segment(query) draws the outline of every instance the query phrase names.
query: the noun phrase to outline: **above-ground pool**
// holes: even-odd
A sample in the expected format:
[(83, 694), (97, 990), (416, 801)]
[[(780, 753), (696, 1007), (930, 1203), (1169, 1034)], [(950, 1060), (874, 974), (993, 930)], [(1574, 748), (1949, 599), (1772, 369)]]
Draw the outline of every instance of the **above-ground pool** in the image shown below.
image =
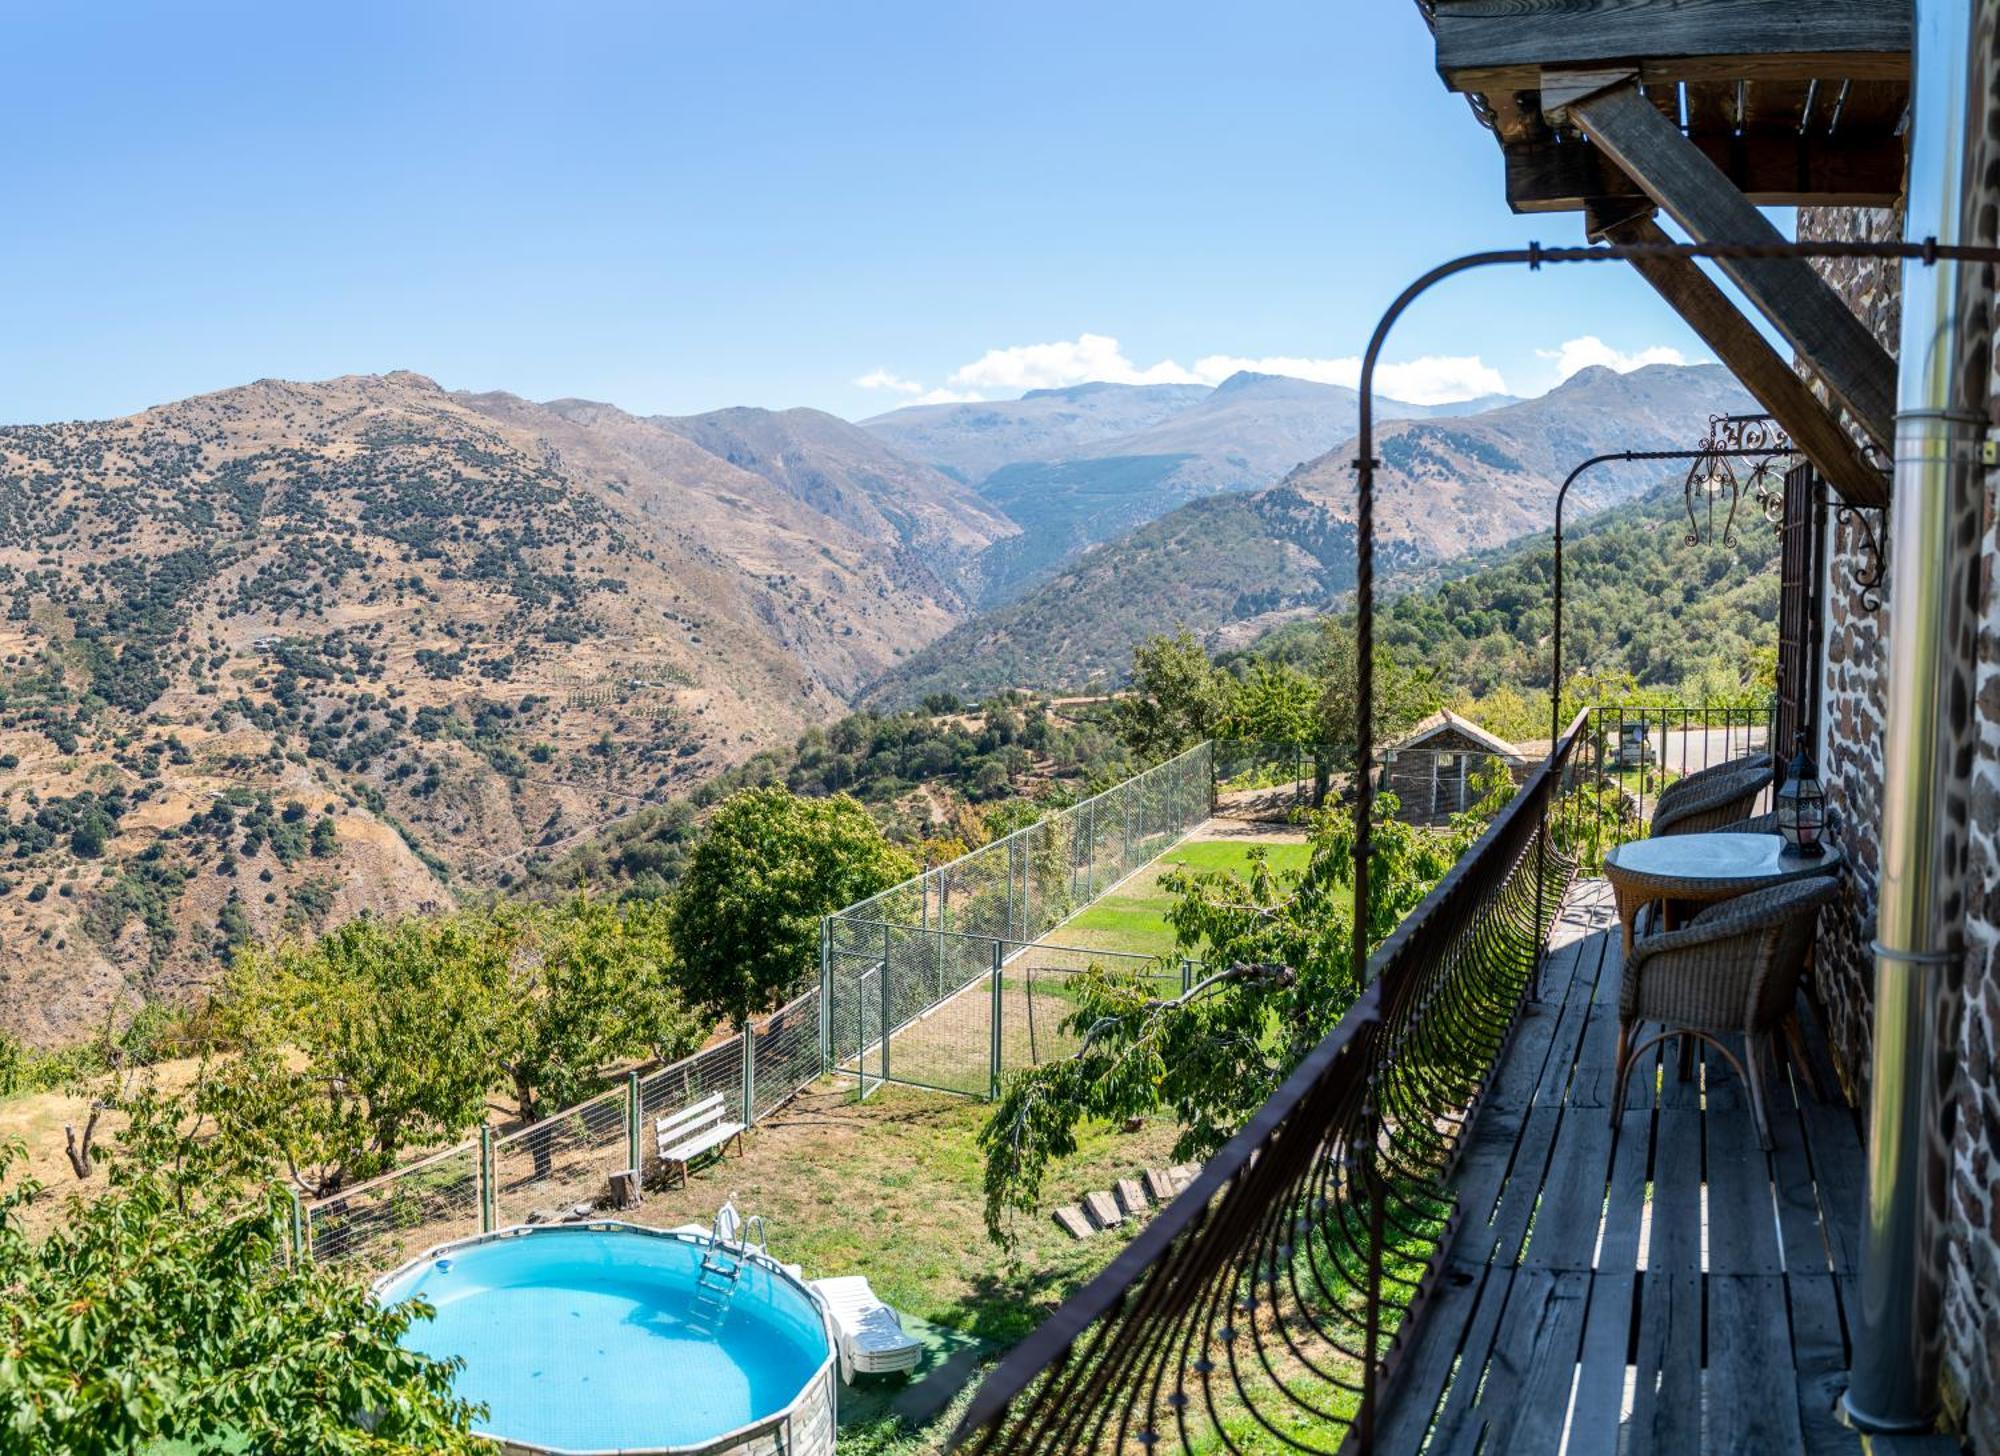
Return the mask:
[(437, 1247), (378, 1282), (377, 1297), (390, 1305), (419, 1295), (437, 1310), (434, 1318), (413, 1323), (403, 1343), (433, 1356), (462, 1358), (455, 1392), (489, 1408), (478, 1429), (506, 1445), (529, 1451), (584, 1452), (832, 1451), (834, 1432), (832, 1351), (827, 1324), (810, 1292), (768, 1261), (717, 1251), (704, 1272), (709, 1240), (617, 1223), (513, 1230)]

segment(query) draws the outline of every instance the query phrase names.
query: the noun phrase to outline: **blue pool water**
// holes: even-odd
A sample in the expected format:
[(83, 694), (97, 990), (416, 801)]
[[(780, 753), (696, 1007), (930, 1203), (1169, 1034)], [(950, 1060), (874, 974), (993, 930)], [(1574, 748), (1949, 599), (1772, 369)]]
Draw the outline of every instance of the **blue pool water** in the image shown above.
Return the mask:
[(386, 1304), (421, 1295), (437, 1310), (434, 1319), (413, 1324), (404, 1344), (432, 1355), (464, 1359), (455, 1387), (460, 1395), (490, 1407), (480, 1430), (519, 1442), (572, 1452), (697, 1445), (787, 1408), (830, 1354), (824, 1329), (812, 1300), (795, 1285), (761, 1266), (745, 1264), (719, 1317), (697, 1303), (700, 1245), (630, 1229), (552, 1228), (448, 1250), (387, 1280), (377, 1293)]

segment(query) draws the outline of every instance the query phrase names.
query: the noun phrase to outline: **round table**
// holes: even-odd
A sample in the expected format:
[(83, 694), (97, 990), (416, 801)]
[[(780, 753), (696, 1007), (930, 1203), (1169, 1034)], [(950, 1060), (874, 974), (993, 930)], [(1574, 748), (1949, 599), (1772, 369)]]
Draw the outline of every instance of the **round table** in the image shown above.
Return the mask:
[(1788, 881), (1836, 873), (1843, 862), (1839, 848), (1828, 844), (1817, 857), (1790, 852), (1782, 836), (1766, 833), (1708, 832), (1650, 838), (1618, 845), (1605, 856), (1604, 873), (1613, 890), (1628, 952), (1632, 949), (1636, 915), (1642, 906), (1653, 901), (1716, 902)]

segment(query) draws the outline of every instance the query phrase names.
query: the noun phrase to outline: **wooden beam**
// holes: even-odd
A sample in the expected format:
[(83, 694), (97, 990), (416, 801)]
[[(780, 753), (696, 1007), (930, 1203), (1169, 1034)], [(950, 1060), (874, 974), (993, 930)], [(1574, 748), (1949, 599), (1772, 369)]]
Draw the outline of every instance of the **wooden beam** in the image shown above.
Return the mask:
[[(1681, 258), (1634, 260), (1633, 266), (1778, 422), (1844, 499), (1857, 506), (1880, 507), (1888, 503), (1888, 476), (1870, 463), (1848, 430), (1720, 288), (1693, 260)], [(1638, 215), (1593, 227), (1593, 234), (1628, 243), (1666, 243), (1672, 240), (1649, 215)]]
[(1909, 75), (1913, 11), (1909, 0), (1678, 0), (1671, 5), (1655, 0), (1436, 0), (1433, 17), (1438, 71), (1451, 89), (1486, 91), (1534, 88), (1543, 69), (1585, 69), (1610, 63), (1637, 63), (1642, 81), (1817, 78), (1898, 79)]
[[(1894, 359), (1819, 273), (1804, 258), (1718, 259), (1715, 265), (1750, 299), (1877, 445), (1887, 452), (1892, 444), (1896, 369)], [(1566, 113), (1619, 167), (1695, 241), (1784, 242), (1783, 235), (1729, 182), (1728, 177), (1629, 83), (1569, 103)]]
[[(1805, 138), (1788, 129), (1760, 134), (1695, 136), (1689, 139), (1754, 206), (1891, 206), (1901, 197), (1905, 162), (1903, 139), (1890, 134), (1859, 138)], [(1637, 184), (1590, 142), (1575, 137), (1503, 147), (1508, 205), (1517, 213), (1580, 211), (1587, 203), (1601, 199), (1645, 196)]]

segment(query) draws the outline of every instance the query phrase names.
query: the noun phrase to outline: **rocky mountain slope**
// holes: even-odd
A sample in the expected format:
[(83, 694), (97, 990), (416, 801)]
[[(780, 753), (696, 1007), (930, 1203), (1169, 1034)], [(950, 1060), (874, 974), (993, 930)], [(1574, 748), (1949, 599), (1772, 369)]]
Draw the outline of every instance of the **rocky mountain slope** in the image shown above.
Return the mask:
[(981, 593), (980, 557), (997, 542), (1018, 535), (1021, 528), (955, 477), (897, 454), (867, 430), (824, 412), (800, 408), (778, 411), (741, 407), (686, 417), (651, 416), (650, 422), (680, 435), (728, 463), (765, 478), (807, 506), (877, 542), (894, 542), (910, 571), (935, 572), (941, 586), (969, 606)]
[(1026, 460), (1054, 460), (1079, 455), (1092, 445), (1146, 429), (1206, 399), (1212, 391), (1205, 385), (1128, 385), (1099, 382), (1054, 389), (1031, 390), (1017, 400), (908, 406), (859, 422), (903, 457), (927, 462), (973, 486), (1001, 467)]
[[(111, 421), (0, 429), (0, 1022), (43, 1041), (78, 1033), (118, 1002), (202, 980), (234, 942), (314, 927), (366, 908), (388, 913), (444, 902), (461, 888), (497, 885), (586, 830), (839, 713), (847, 696), (962, 616), (962, 597), (902, 538), (861, 509), (822, 511), (799, 482), (735, 465), (681, 433), (601, 405), (451, 394), (412, 374), (300, 384), (267, 381)], [(974, 550), (1005, 527), (988, 513), (944, 507), (911, 524), (910, 543), (932, 531)]]
[[(1019, 533), (992, 546), (983, 561), (984, 606), (993, 607), (1017, 596), (1083, 551), (1156, 519), (1179, 504), (1214, 494), (1262, 489), (1351, 434), (1358, 422), (1358, 392), (1347, 387), (1244, 371), (1210, 390), (1192, 386), (1083, 386), (1076, 390), (1035, 392), (1022, 400), (987, 406), (934, 406), (902, 410), (863, 423), (883, 438), (962, 473), (987, 467), (976, 480), (979, 495), (1018, 525)], [(1475, 412), (1505, 401), (1489, 399), (1461, 405), (1421, 406), (1381, 398), (1377, 408), (1384, 418), (1406, 419)], [(1134, 427), (1112, 432), (1109, 426), (1136, 420)]]
[[(1153, 632), (1189, 626), (1218, 646), (1237, 646), (1289, 617), (1325, 608), (1352, 585), (1352, 440), (1301, 466), (1268, 490), (1198, 500), (1080, 557), (1018, 600), (976, 617), (912, 656), (866, 693), (864, 702), (896, 706), (940, 690), (975, 697), (1005, 686), (1051, 689), (1109, 685), (1123, 678), (1133, 646)], [(1545, 396), (1468, 416), (1390, 422), (1378, 435), (1378, 531), (1388, 572), (1459, 556), (1550, 527), (1554, 491), (1573, 465), (1602, 450), (1693, 448), (1711, 414), (1753, 408), (1722, 368), (1657, 366), (1621, 375), (1605, 369), (1584, 370)], [(1676, 473), (1672, 464), (1621, 462), (1598, 468), (1572, 491), (1572, 519), (1579, 521)]]

